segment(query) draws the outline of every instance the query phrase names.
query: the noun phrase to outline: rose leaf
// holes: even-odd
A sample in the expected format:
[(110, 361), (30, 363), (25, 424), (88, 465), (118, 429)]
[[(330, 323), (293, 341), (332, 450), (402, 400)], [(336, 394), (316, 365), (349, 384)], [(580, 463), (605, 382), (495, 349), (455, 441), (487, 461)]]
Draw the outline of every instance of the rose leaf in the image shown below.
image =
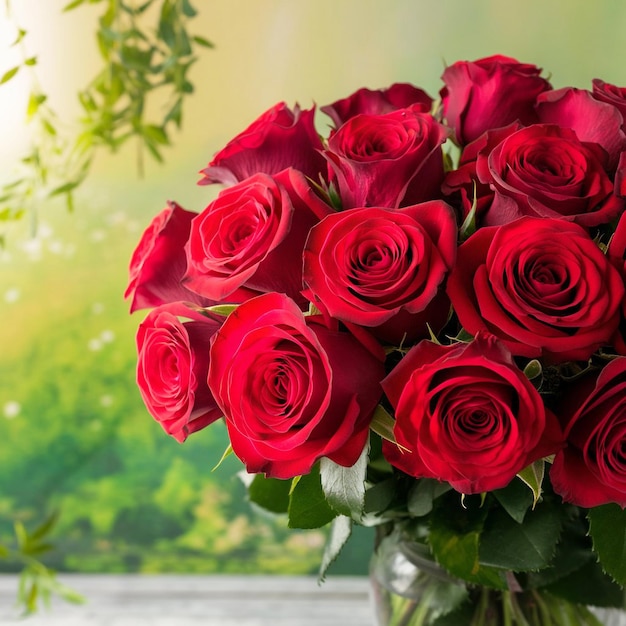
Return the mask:
[(590, 509), (588, 515), (590, 526), (590, 532), (593, 542), (593, 548), (597, 555), (603, 570), (615, 580), (619, 585), (626, 585), (626, 511), (616, 504), (611, 503)]

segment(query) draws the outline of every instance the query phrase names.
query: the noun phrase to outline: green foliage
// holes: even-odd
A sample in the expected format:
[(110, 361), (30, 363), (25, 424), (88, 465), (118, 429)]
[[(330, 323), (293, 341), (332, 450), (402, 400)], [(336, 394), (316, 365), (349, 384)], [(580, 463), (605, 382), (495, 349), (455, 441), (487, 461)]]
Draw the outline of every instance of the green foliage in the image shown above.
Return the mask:
[(328, 504), (339, 514), (360, 520), (364, 509), (365, 497), (365, 484), (369, 454), (369, 441), (365, 446), (358, 460), (351, 467), (344, 467), (326, 458), (320, 459), (320, 474), (323, 493)]
[(53, 594), (73, 603), (82, 603), (84, 598), (56, 579), (56, 573), (40, 561), (41, 556), (51, 551), (53, 547), (49, 540), (49, 535), (56, 523), (58, 518), (57, 513), (53, 513), (30, 532), (20, 520), (14, 522), (14, 544), (0, 545), (0, 559), (18, 563), (21, 569), (17, 599), (17, 603), (24, 615), (29, 615), (37, 611), (41, 603), (48, 605)]
[(321, 482), (319, 465), (315, 465), (309, 474), (294, 479), (290, 495), (288, 514), (290, 528), (310, 529), (322, 527), (334, 519), (337, 514), (330, 506), (325, 497)]
[[(17, 35), (13, 45), (21, 48), (22, 62), (0, 76), (0, 86), (8, 82), (21, 71), (30, 70), (31, 88), (26, 111), (26, 120), (31, 124), (33, 143), (31, 150), (21, 161), (21, 173), (12, 181), (0, 188), (0, 222), (14, 221), (31, 212), (34, 226), (37, 222), (37, 207), (42, 198), (64, 196), (69, 211), (74, 208), (74, 193), (87, 177), (97, 150), (101, 148), (114, 152), (131, 140), (137, 141), (137, 165), (139, 173), (143, 173), (145, 152), (159, 162), (163, 160), (163, 148), (170, 144), (172, 128), (181, 129), (185, 99), (195, 91), (188, 72), (197, 59), (196, 48), (209, 48), (213, 46), (206, 38), (189, 34), (189, 22), (198, 13), (188, 0), (147, 0), (141, 3), (118, 0), (89, 0), (89, 4), (103, 4), (103, 11), (98, 20), (96, 39), (102, 62), (101, 68), (87, 86), (77, 94), (82, 113), (76, 134), (67, 133), (57, 113), (51, 108), (34, 72), (38, 59), (28, 54), (26, 46), (28, 31), (16, 23)], [(87, 4), (86, 0), (73, 0), (63, 10), (70, 11)], [(155, 117), (147, 112), (159, 108), (162, 112)], [(7, 13), (11, 14), (11, 4), (7, 1)]]
[(594, 508), (589, 511), (590, 533), (593, 540), (594, 549), (598, 555), (603, 570), (621, 585), (626, 585), (626, 511), (616, 504), (608, 504)]
[(257, 474), (248, 488), (248, 496), (252, 502), (273, 513), (287, 513), (289, 508), (289, 498), (291, 487), (291, 480), (283, 480), (265, 477), (261, 474)]

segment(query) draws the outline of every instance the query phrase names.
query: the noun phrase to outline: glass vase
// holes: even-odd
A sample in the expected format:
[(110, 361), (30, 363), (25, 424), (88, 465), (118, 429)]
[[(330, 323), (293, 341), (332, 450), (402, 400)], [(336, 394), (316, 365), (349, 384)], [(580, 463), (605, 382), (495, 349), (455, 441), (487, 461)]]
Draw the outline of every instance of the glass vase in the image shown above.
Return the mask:
[[(617, 609), (601, 609), (575, 604), (540, 590), (499, 591), (477, 586), (470, 586), (452, 577), (434, 562), (426, 545), (415, 541), (407, 540), (400, 532), (394, 531), (378, 541), (370, 565), (370, 594), (375, 626), (626, 626), (626, 611)], [(511, 574), (511, 588), (517, 587)]]

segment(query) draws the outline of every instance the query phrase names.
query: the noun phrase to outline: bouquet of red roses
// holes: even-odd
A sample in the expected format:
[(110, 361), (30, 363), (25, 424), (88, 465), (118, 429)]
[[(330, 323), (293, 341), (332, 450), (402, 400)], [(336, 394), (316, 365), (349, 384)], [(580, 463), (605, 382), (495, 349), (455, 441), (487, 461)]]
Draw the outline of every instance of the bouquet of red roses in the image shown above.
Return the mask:
[(391, 544), (417, 547), (438, 569), (447, 586), (444, 603), (436, 592), (412, 604), (425, 607), (417, 624), (599, 624), (583, 605), (622, 606), (626, 574), (626, 306), (626, 90), (595, 79), (591, 90), (552, 87), (537, 67), (500, 55), (446, 67), (438, 102), (410, 83), (381, 90), (363, 89), (320, 109), (329, 118), (321, 135), (316, 131), (316, 110), (276, 104), (224, 147), (202, 172), (201, 184), (223, 184), (223, 191), (198, 214), (171, 203), (151, 222), (132, 257), (128, 290), (132, 310), (152, 308), (137, 332), (139, 390), (151, 415), (179, 442), (223, 417), (232, 450), (254, 477), (249, 487), (251, 500), (273, 511), (287, 513), (291, 527), (314, 528), (333, 523), (323, 571), (347, 539), (353, 522), (379, 526), (380, 553)]

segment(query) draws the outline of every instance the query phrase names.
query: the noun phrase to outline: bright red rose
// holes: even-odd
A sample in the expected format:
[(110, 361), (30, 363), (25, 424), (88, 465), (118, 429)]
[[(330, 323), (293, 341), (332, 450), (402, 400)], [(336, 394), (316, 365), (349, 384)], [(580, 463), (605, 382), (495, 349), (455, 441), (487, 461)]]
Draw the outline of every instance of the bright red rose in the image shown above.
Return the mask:
[(347, 210), (328, 216), (311, 230), (304, 252), (304, 281), (308, 289), (305, 293), (314, 304), (334, 318), (369, 328), (375, 336), (397, 344), (404, 338), (409, 341), (428, 336), (427, 324), (437, 331), (446, 322), (449, 302), (443, 289), (445, 278), (455, 262), (457, 233), (455, 214), (452, 208), (443, 201), (438, 200), (400, 209), (367, 208)]
[(565, 501), (587, 508), (613, 502), (626, 508), (626, 459), (624, 453), (626, 446), (626, 357), (617, 357), (603, 368), (596, 380), (595, 374), (578, 381), (567, 390), (567, 396), (559, 406), (567, 446), (557, 453), (550, 471), (550, 478), (554, 489)]
[(446, 68), (442, 76), (445, 86), (440, 92), (443, 108), (443, 115), (449, 126), (454, 129), (457, 142), (464, 145), (476, 139), (486, 131), (507, 125), (513, 122), (518, 121), (525, 125), (535, 123), (537, 118), (534, 108), (535, 100), (539, 94), (551, 88), (549, 82), (540, 76), (541, 70), (534, 65), (521, 63), (512, 58), (500, 55), (496, 55), (472, 62), (460, 61)]
[(619, 87), (613, 84), (604, 81), (600, 79), (593, 79), (592, 84), (592, 94), (595, 99), (613, 105), (621, 113), (623, 120), (626, 120), (626, 87)]
[(486, 331), (498, 337), (514, 354), (529, 357), (543, 357), (552, 362), (587, 359), (599, 346), (608, 344), (617, 326), (624, 287), (621, 277), (586, 231), (576, 224), (550, 218), (523, 218), (503, 226), (480, 229), (459, 247), (456, 265), (448, 279), (448, 294), (461, 324), (471, 334)]
[(192, 220), (197, 214), (183, 209), (174, 202), (169, 202), (167, 207), (154, 218), (143, 234), (131, 258), (129, 283), (123, 297), (131, 299), (130, 313), (143, 308), (150, 308), (166, 303), (178, 301), (187, 301), (206, 306), (211, 302), (184, 287), (181, 283), (187, 265), (184, 247), (188, 239)]
[(458, 491), (468, 494), (484, 492), (505, 487), (520, 471), (538, 459), (555, 452), (562, 445), (560, 430), (555, 416), (546, 409), (538, 392), (515, 364), (510, 353), (494, 338), (478, 335), (472, 343), (443, 346), (425, 340), (412, 348), (381, 384), (395, 410), (396, 420), (394, 434), (398, 445), (384, 441), (383, 454), (392, 465), (412, 476), (419, 478), (426, 477), (448, 482)]
[(218, 301), (224, 301), (242, 287), (255, 292), (280, 291), (302, 303), (302, 253), (309, 230), (323, 214), (332, 211), (313, 192), (301, 173), (294, 170), (286, 170), (273, 177), (265, 174), (258, 174), (222, 191), (214, 201), (193, 220), (187, 247), (187, 270), (183, 283), (195, 292)]
[(466, 218), (476, 200), (476, 215), (477, 223), (482, 222), (482, 217), (490, 207), (494, 197), (494, 192), (489, 184), (481, 182), (478, 172), (487, 166), (488, 157), (493, 148), (511, 134), (523, 127), (516, 122), (507, 126), (488, 131), (467, 145), (463, 150), (460, 157), (458, 167), (447, 172), (442, 187), (442, 191), (448, 201), (458, 210), (462, 220)]
[(614, 193), (614, 187), (604, 168), (603, 161), (604, 152), (598, 144), (581, 142), (573, 130), (555, 125), (537, 124), (520, 130), (510, 135), (492, 150), (488, 158), (488, 169), (478, 171), (481, 182), (492, 185), (496, 193), (492, 204), (484, 217), (484, 225), (505, 224), (525, 215), (544, 217), (556, 217), (590, 227), (609, 222), (622, 212), (625, 201)]
[(328, 139), (328, 149), (324, 152), (336, 177), (340, 197), (344, 209), (373, 206), (391, 208), (419, 203), (440, 196), (440, 186), (443, 179), (443, 157), (441, 145), (446, 141), (447, 131), (430, 114), (421, 112), (418, 108), (409, 107), (381, 115), (358, 115), (349, 119)]
[(626, 149), (626, 135), (622, 129), (623, 118), (617, 108), (593, 97), (590, 91), (569, 87), (540, 94), (537, 100), (536, 110), (541, 123), (557, 125), (574, 130), (580, 142), (598, 144), (605, 151), (599, 157), (607, 170), (615, 171), (621, 153)]
[(198, 184), (220, 183), (230, 185), (240, 182), (256, 173), (275, 174), (287, 168), (291, 167), (303, 172), (307, 176), (317, 182), (320, 173), (326, 174), (327, 168), (325, 161), (320, 154), (322, 144), (314, 126), (315, 109), (302, 110), (296, 105), (292, 112), (283, 101), (277, 104), (264, 113), (247, 128), (228, 143), (201, 172), (204, 176)]
[(313, 317), (305, 317), (295, 303), (282, 294), (269, 293), (247, 301), (231, 313), (212, 341), (208, 383), (225, 415), (232, 449), (251, 473), (263, 472), (268, 476), (284, 479), (308, 473), (319, 458), (327, 457), (344, 467), (355, 463), (365, 445), (372, 414), (382, 394), (380, 382), (384, 376), (384, 356), (375, 357), (348, 333), (330, 330)]
[(221, 325), (223, 318), (213, 317), (208, 314), (203, 314), (180, 303), (174, 303), (155, 308), (140, 325), (137, 334), (138, 363), (137, 368), (137, 383), (143, 400), (149, 412), (165, 431), (181, 443), (188, 435), (201, 429), (221, 417), (222, 413), (215, 401), (206, 381), (208, 369), (210, 339)]
[(360, 89), (348, 97), (337, 101), (329, 105), (320, 107), (333, 121), (337, 128), (351, 118), (359, 114), (380, 115), (399, 109), (408, 107), (412, 105), (427, 113), (431, 111), (433, 100), (424, 91), (407, 83), (397, 83), (386, 89), (374, 90), (364, 88)]

